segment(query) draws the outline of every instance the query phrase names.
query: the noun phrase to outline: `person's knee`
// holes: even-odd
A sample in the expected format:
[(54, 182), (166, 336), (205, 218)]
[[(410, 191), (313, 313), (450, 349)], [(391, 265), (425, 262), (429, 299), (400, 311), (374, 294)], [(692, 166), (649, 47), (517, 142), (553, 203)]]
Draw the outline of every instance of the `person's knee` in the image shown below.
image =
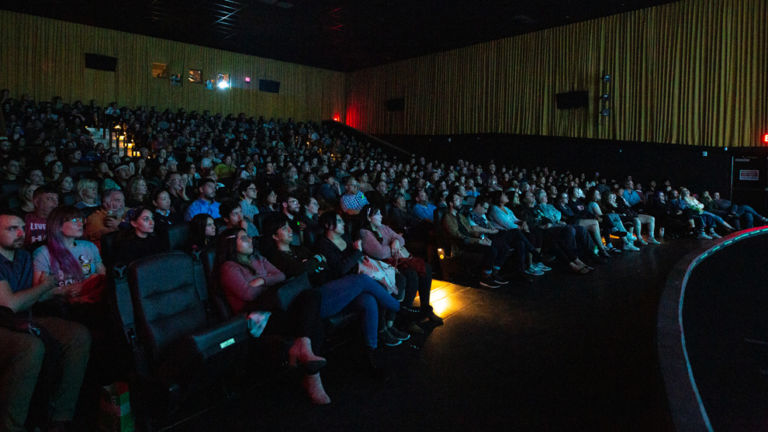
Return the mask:
[(42, 365), (45, 355), (45, 345), (39, 338), (31, 335), (23, 335), (27, 337), (20, 338), (12, 348), (15, 352), (14, 359), (14, 363), (23, 364), (28, 371), (39, 371)]
[(371, 294), (365, 293), (361, 293), (355, 300), (356, 308), (364, 314), (367, 315), (378, 314), (378, 304), (375, 298)]
[(71, 337), (69, 344), (71, 346), (82, 352), (88, 353), (90, 350), (92, 339), (90, 331), (86, 327), (81, 324), (73, 322)]

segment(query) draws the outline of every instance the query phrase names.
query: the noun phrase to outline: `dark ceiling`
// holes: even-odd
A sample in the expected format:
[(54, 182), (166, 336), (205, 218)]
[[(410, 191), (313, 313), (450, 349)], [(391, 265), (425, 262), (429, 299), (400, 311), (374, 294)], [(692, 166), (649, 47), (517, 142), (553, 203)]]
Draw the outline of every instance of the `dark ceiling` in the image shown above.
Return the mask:
[(127, 0), (120, 1), (66, 0), (23, 0), (15, 2), (3, 2), (4, 9), (178, 41), (341, 71), (349, 71), (449, 49), (671, 2), (672, 0), (372, 0)]

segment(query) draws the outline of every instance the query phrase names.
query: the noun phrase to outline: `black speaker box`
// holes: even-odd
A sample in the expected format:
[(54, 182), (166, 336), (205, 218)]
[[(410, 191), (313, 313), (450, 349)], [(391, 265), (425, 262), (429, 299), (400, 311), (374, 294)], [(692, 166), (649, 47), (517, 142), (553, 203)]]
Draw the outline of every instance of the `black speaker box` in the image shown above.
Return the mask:
[(556, 94), (556, 103), (558, 109), (572, 109), (584, 107), (588, 105), (588, 91), (571, 91), (573, 92), (561, 93)]
[(117, 63), (117, 58), (98, 54), (86, 53), (85, 56), (85, 64), (86, 68), (108, 71), (115, 71)]
[(398, 98), (394, 99), (390, 99), (385, 102), (387, 111), (404, 111), (404, 98)]
[(280, 82), (276, 81), (260, 79), (259, 82), (259, 90), (265, 92), (275, 93), (279, 93)]

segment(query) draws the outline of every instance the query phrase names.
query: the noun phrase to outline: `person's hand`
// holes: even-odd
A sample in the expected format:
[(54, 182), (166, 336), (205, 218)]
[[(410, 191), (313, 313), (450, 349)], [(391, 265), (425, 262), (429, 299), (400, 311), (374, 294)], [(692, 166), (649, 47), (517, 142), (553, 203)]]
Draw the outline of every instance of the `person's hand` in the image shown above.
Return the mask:
[(488, 231), (489, 234), (496, 234), (500, 231), (497, 229), (493, 228)]
[(362, 240), (360, 239), (357, 240), (353, 242), (353, 247), (359, 251), (363, 252), (362, 251)]
[(59, 296), (67, 298), (72, 298), (77, 297), (80, 295), (82, 288), (82, 282), (77, 282), (69, 285), (57, 286), (51, 291), (52, 295)]
[(265, 285), (265, 280), (262, 278), (257, 278), (253, 280), (248, 284), (251, 286), (251, 287), (256, 288), (260, 287), (264, 285)]
[(50, 275), (46, 274), (43, 274), (37, 286), (42, 288), (42, 290), (38, 301), (43, 301), (48, 299), (54, 296), (56, 288), (58, 288), (58, 281)]
[(113, 216), (107, 215), (104, 219), (104, 223), (105, 227), (113, 230), (117, 228), (119, 224), (118, 219)]

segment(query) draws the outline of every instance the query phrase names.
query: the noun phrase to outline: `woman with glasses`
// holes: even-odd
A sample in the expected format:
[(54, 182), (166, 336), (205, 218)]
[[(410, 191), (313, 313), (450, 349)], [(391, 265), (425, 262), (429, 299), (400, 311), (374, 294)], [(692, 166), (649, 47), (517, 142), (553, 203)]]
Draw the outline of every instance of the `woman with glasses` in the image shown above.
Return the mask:
[(80, 239), (83, 235), (83, 219), (80, 211), (70, 205), (53, 209), (47, 220), (47, 244), (36, 249), (33, 255), (35, 284), (40, 283), (47, 275), (57, 281), (58, 287), (52, 291), (57, 311), (63, 318), (78, 321), (93, 329), (102, 325), (103, 311), (100, 306), (106, 270), (97, 247), (94, 243)]

